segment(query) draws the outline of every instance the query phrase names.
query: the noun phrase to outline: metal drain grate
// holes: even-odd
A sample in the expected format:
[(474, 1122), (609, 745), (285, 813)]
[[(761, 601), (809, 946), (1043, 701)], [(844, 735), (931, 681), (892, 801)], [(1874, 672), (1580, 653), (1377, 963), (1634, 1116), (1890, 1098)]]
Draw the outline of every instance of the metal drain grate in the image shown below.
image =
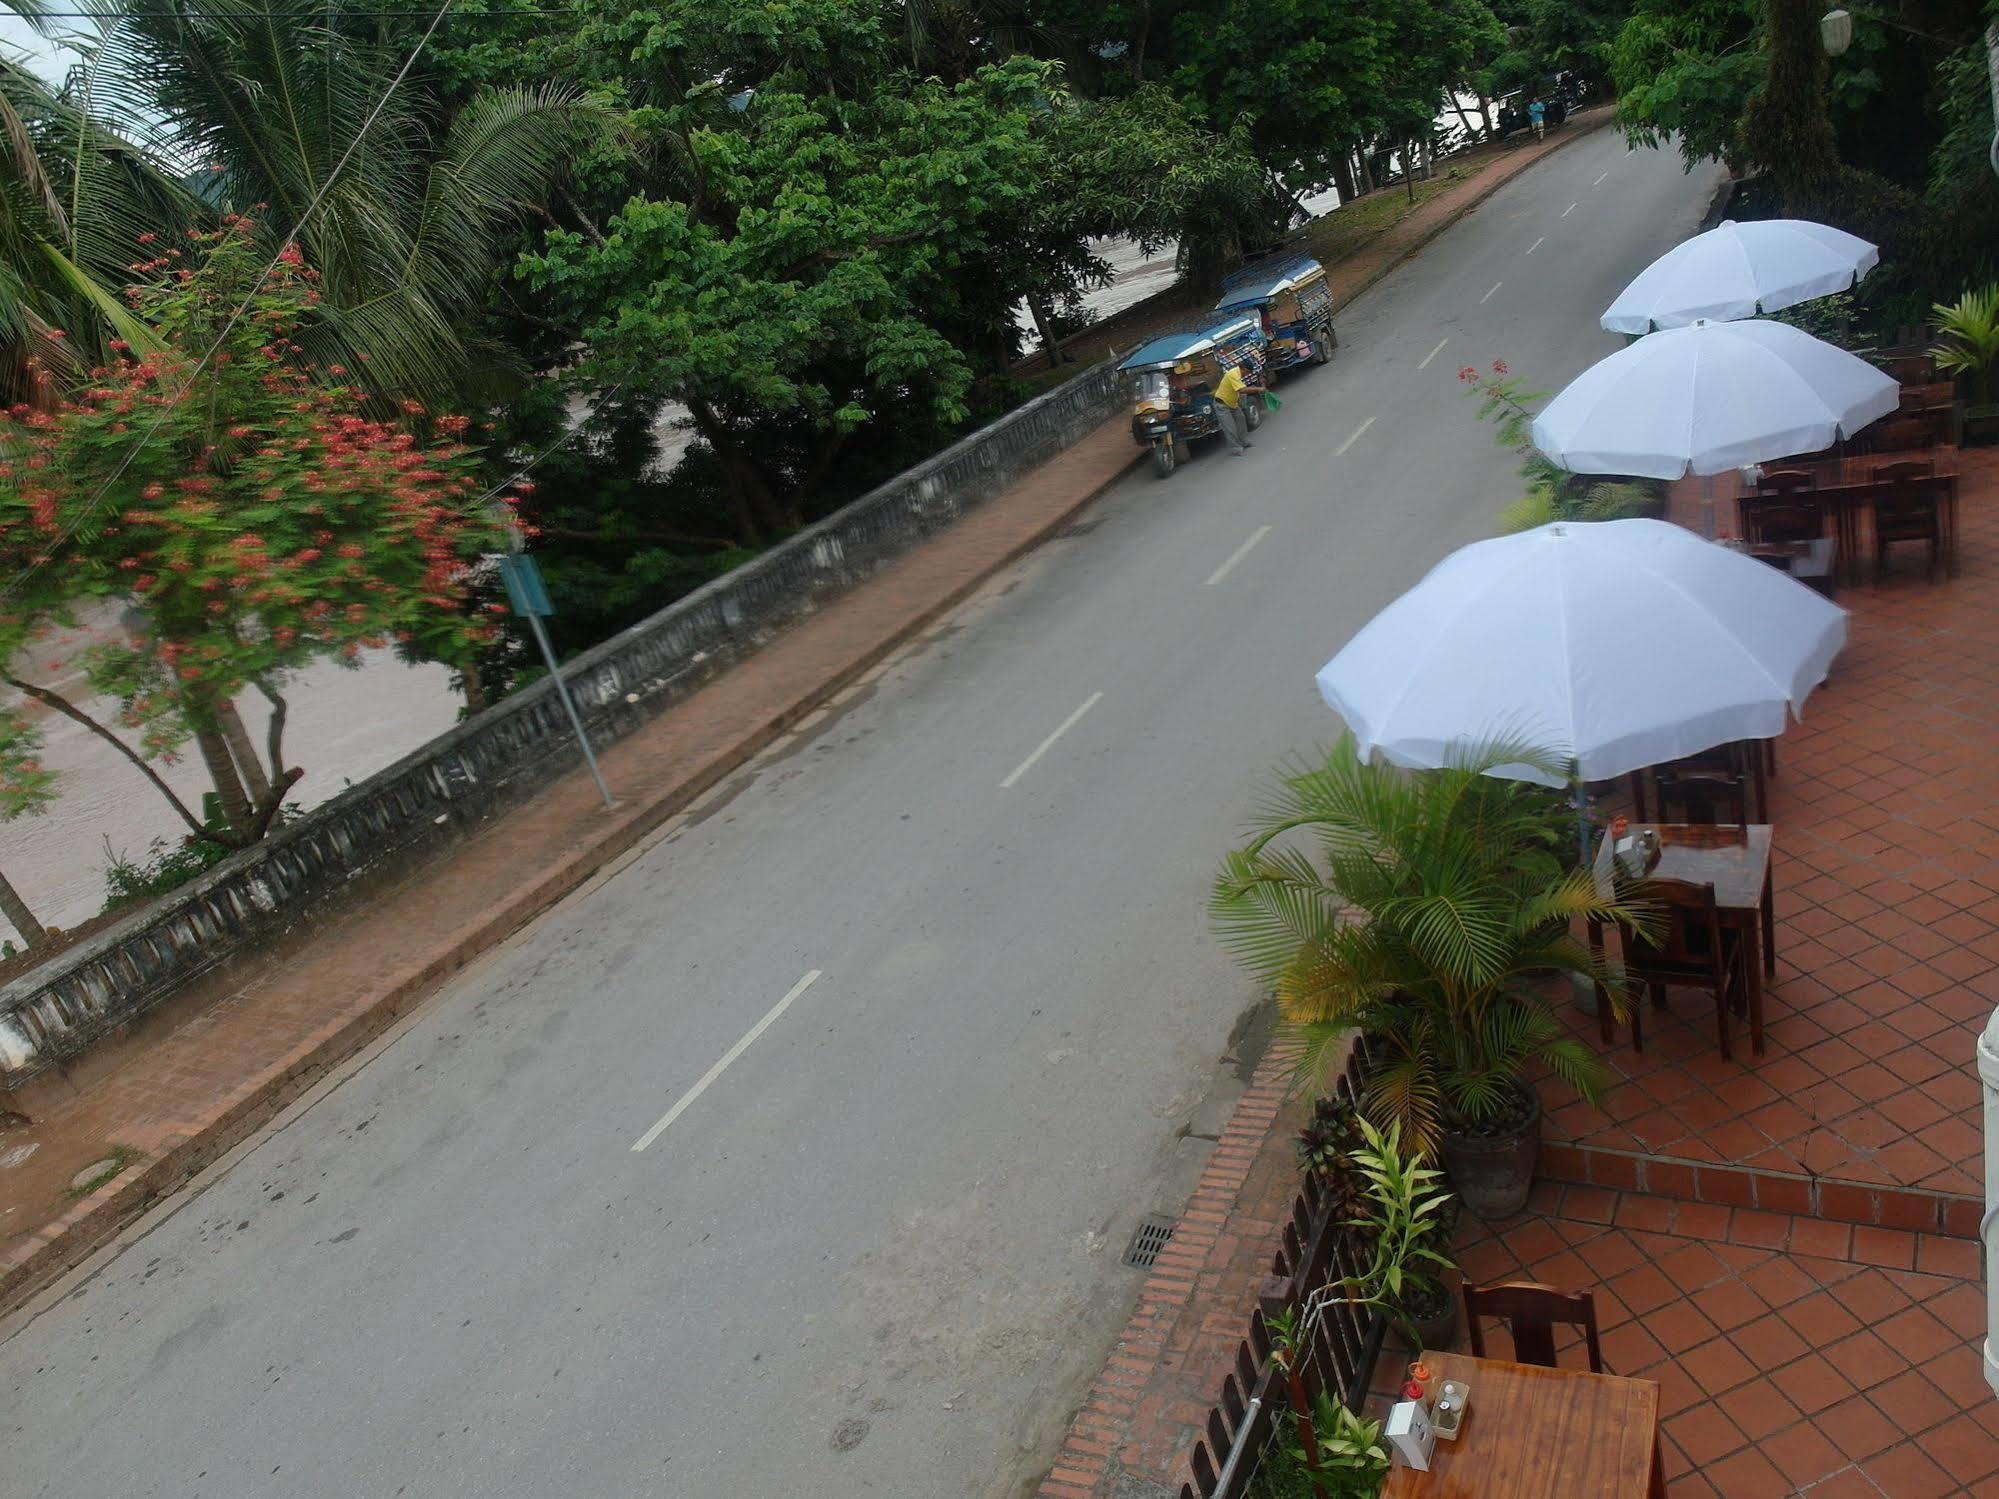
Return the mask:
[(1172, 1238), (1177, 1224), (1172, 1220), (1158, 1217), (1148, 1217), (1140, 1222), (1122, 1258), (1123, 1265), (1138, 1268), (1151, 1268), (1159, 1254)]

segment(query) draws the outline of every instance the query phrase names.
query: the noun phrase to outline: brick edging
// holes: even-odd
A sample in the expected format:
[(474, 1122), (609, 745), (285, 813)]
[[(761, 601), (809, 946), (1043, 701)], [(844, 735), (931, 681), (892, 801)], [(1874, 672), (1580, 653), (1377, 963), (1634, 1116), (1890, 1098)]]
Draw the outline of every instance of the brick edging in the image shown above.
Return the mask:
[(1984, 1205), (1977, 1197), (1921, 1189), (1654, 1156), (1597, 1146), (1548, 1143), (1541, 1150), (1539, 1173), (1545, 1180), (1622, 1190), (1734, 1208), (1747, 1208), (1832, 1221), (1976, 1239)]
[(1136, 1412), (1136, 1400), (1159, 1367), (1171, 1325), (1190, 1303), (1207, 1260), (1222, 1238), (1232, 1210), (1288, 1095), (1297, 1060), (1296, 1049), (1279, 1045), (1266, 1052), (1237, 1103), (1179, 1219), (1171, 1242), (1162, 1250), (1139, 1292), (1137, 1304), (1072, 1422), (1065, 1441), (1037, 1492), (1039, 1499), (1092, 1499), (1125, 1437), (1127, 1423)]

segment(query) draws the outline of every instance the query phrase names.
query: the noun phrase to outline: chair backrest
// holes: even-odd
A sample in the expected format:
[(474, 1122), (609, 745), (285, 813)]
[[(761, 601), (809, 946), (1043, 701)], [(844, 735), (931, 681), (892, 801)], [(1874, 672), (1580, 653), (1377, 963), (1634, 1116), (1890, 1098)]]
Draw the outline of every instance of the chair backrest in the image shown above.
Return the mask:
[(1894, 483), (1933, 478), (1935, 474), (1934, 462), (1925, 460), (1903, 460), (1876, 466), (1871, 471), (1871, 477), (1874, 482)]
[(1640, 977), (1649, 966), (1710, 970), (1715, 986), (1725, 984), (1724, 955), (1717, 905), (1713, 885), (1666, 879), (1647, 879), (1636, 898), (1660, 908), (1662, 919), (1656, 941), (1634, 933), (1627, 937), (1627, 952)]
[(1780, 495), (1765, 499), (1748, 499), (1741, 504), (1741, 518), (1745, 532), (1750, 540), (1775, 542), (1812, 540), (1824, 535), (1823, 511), (1818, 504), (1802, 499), (1791, 499)]
[(1815, 475), (1806, 470), (1777, 470), (1764, 473), (1757, 481), (1758, 492), (1763, 494), (1782, 495), (1816, 487)]
[(1516, 1362), (1552, 1368), (1557, 1366), (1553, 1329), (1556, 1324), (1578, 1325), (1584, 1332), (1591, 1372), (1604, 1372), (1593, 1297), (1588, 1293), (1569, 1293), (1535, 1282), (1512, 1282), (1480, 1287), (1467, 1283), (1462, 1287), (1473, 1356), (1486, 1357), (1481, 1317), (1502, 1320), (1509, 1325)]
[(1661, 820), (1668, 820), (1665, 815), (1668, 809), (1677, 807), (1684, 811), (1684, 822), (1705, 825), (1747, 826), (1748, 821), (1749, 789), (1746, 778), (1740, 774), (1704, 770), (1685, 772), (1669, 769), (1656, 772), (1655, 779)]
[(1867, 438), (1874, 451), (1883, 452), (1932, 446), (1939, 440), (1939, 423), (1926, 413), (1899, 416), (1882, 422), (1868, 431)]

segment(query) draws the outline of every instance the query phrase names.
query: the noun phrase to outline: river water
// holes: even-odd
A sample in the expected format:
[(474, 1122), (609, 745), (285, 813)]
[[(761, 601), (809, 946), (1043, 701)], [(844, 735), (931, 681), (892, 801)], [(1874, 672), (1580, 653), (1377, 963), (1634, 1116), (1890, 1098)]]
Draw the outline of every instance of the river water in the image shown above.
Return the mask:
[[(142, 859), (154, 839), (177, 841), (185, 827), (160, 793), (110, 747), (74, 723), (30, 703), (30, 718), (46, 733), (45, 763), (60, 774), (60, 797), (47, 813), (0, 824), (0, 867), (45, 926), (67, 927), (95, 915), (103, 905), (106, 844), (132, 859)], [(367, 654), (357, 668), (321, 663), (287, 686), (286, 760), (306, 771), (291, 799), (306, 807), (325, 801), (455, 724), (461, 703), (441, 666), (408, 667), (386, 651)], [(71, 662), (78, 650), (110, 627), (108, 622), (50, 640), (20, 662), (22, 679), (47, 685), (77, 701), (88, 692)], [(197, 758), (191, 754), (177, 764), (154, 766), (196, 812), (209, 782)], [(268, 715), (263, 699), (252, 693), (238, 705), (252, 738), (261, 746)], [(108, 719), (116, 707), (100, 700), (88, 705), (93, 714)], [(0, 939), (17, 935), (0, 918)], [(7, 707), (19, 701), (8, 692)]]

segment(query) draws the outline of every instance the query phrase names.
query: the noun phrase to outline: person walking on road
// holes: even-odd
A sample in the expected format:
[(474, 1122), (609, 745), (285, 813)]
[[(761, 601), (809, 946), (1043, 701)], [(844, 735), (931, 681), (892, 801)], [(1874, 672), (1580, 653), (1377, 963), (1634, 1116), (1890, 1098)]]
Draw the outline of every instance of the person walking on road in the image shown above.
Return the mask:
[(1539, 99), (1533, 99), (1528, 106), (1528, 111), (1533, 133), (1537, 139), (1544, 138), (1546, 105)]
[(1248, 436), (1247, 414), (1242, 403), (1245, 396), (1260, 397), (1267, 388), (1261, 383), (1250, 383), (1243, 373), (1244, 365), (1236, 364), (1227, 368), (1214, 393), (1215, 413), (1222, 433), (1229, 443), (1231, 456), (1241, 456), (1246, 448), (1253, 445)]

